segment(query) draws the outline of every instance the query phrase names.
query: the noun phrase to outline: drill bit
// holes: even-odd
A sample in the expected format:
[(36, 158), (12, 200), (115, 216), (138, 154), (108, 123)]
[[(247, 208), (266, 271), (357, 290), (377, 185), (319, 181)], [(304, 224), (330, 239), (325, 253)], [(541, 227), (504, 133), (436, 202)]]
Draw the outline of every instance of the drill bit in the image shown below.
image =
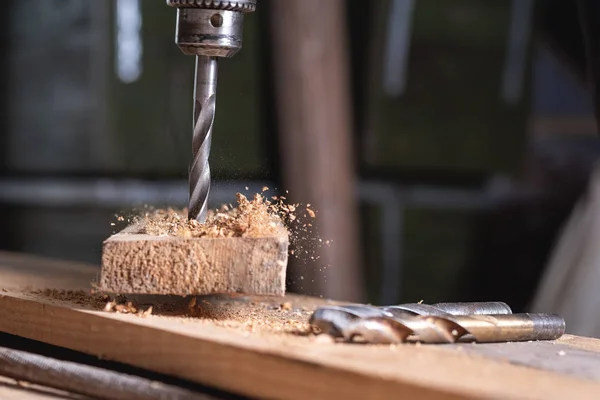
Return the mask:
[(347, 341), (353, 341), (357, 336), (369, 343), (403, 343), (410, 338), (426, 343), (453, 343), (460, 340), (473, 340), (479, 342), (536, 340), (549, 340), (559, 338), (565, 331), (565, 321), (556, 315), (542, 314), (513, 314), (509, 306), (500, 302), (485, 302), (483, 303), (440, 303), (432, 305), (418, 304), (409, 304), (380, 307), (361, 305), (327, 306), (318, 308), (312, 315), (309, 321), (310, 325), (322, 332)]
[(429, 305), (421, 303), (410, 303), (398, 305), (381, 307), (382, 310), (394, 313), (394, 309), (412, 313), (416, 315), (445, 315), (449, 314), (454, 315), (484, 315), (513, 314), (511, 309), (505, 302), (459, 302), (455, 303), (440, 303)]
[(256, 0), (238, 0), (226, 1), (204, 0), (167, 0), (167, 5), (177, 8), (176, 43), (185, 55), (196, 55), (196, 64), (194, 94), (194, 113), (192, 147), (192, 161), (189, 172), (189, 194), (188, 217), (203, 223), (206, 219), (211, 183), (209, 160), (215, 111), (218, 57), (233, 57), (242, 47), (244, 13), (255, 12)]
[(406, 314), (392, 317), (377, 317), (355, 320), (345, 326), (340, 330), (345, 341), (353, 342), (358, 336), (368, 343), (383, 344), (405, 343), (411, 336), (415, 341), (432, 344), (453, 343), (461, 341), (474, 341), (480, 343), (543, 340), (552, 340), (557, 339), (563, 335), (565, 330), (565, 321), (558, 316), (550, 314), (517, 314), (493, 315), (450, 315), (445, 317), (433, 316), (418, 316)]
[(483, 314), (487, 315), (504, 314), (511, 314), (512, 310), (506, 303), (500, 302), (466, 302), (462, 303), (439, 303), (431, 305), (416, 303), (412, 303), (390, 306), (379, 307), (356, 304), (333, 306), (325, 306), (317, 308), (310, 318), (309, 323), (318, 328), (323, 332), (327, 333), (334, 336), (341, 337), (342, 335), (341, 331), (344, 326), (357, 319), (394, 317), (396, 315), (404, 315), (408, 314), (415, 315), (438, 316)]
[(192, 151), (193, 159), (189, 173), (189, 197), (188, 218), (197, 220), (201, 223), (205, 222), (206, 218), (211, 181), (209, 158), (215, 113), (217, 78), (217, 57), (196, 56), (196, 66), (194, 96), (194, 126), (192, 144)]

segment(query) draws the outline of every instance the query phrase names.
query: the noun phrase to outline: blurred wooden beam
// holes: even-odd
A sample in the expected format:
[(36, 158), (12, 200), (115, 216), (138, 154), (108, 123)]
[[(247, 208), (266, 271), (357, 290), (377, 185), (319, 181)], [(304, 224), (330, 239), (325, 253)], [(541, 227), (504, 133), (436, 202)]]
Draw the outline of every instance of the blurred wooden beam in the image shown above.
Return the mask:
[(361, 259), (358, 230), (358, 211), (355, 193), (355, 179), (352, 140), (350, 89), (345, 13), (345, 2), (341, 0), (288, 0), (270, 2), (271, 36), (274, 60), (274, 69), (282, 167), (283, 188), (289, 190), (290, 200), (313, 204), (318, 212), (316, 220), (320, 239), (333, 241), (331, 246), (318, 249), (318, 260), (305, 265), (304, 261), (292, 264), (291, 273), (297, 276), (298, 289), (304, 292), (341, 300), (356, 301), (363, 299), (360, 269)]

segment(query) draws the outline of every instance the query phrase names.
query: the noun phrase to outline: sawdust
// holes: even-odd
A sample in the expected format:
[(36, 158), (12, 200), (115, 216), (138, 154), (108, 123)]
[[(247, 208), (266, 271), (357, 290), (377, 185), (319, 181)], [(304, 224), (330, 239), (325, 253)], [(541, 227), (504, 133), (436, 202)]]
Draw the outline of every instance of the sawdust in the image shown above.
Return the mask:
[(174, 236), (188, 238), (212, 238), (245, 237), (254, 238), (275, 236), (280, 234), (285, 227), (276, 207), (261, 194), (257, 194), (250, 200), (239, 192), (237, 196), (237, 208), (226, 205), (221, 206), (218, 210), (208, 210), (206, 223), (201, 223), (187, 218), (187, 210), (176, 210), (171, 208), (166, 210), (157, 210), (146, 213), (137, 220), (142, 222), (140, 233), (158, 236)]
[(127, 217), (120, 215), (115, 215), (116, 221), (110, 224), (122, 226), (125, 221), (130, 226), (139, 226), (141, 230), (130, 233), (142, 233), (159, 236), (171, 236), (189, 238), (256, 237), (267, 237), (279, 235), (283, 232), (289, 236), (289, 256), (301, 261), (315, 261), (320, 258), (319, 249), (324, 246), (330, 246), (333, 240), (322, 240), (313, 224), (317, 218), (318, 213), (311, 204), (289, 203), (284, 195), (279, 196), (275, 195), (270, 196), (265, 193), (271, 190), (265, 185), (260, 193), (253, 194), (250, 199), (242, 193), (236, 193), (237, 207), (230, 204), (224, 205), (217, 209), (208, 211), (206, 222), (202, 224), (196, 221), (187, 219), (187, 209), (154, 209), (147, 207), (142, 211), (134, 211)]
[(329, 240), (323, 241), (320, 237), (315, 225), (317, 217), (317, 212), (310, 203), (304, 205), (301, 203), (288, 204), (286, 196), (272, 196), (273, 203), (270, 205), (273, 212), (277, 213), (284, 222), (288, 230), (290, 243), (289, 248), (289, 255), (297, 260), (301, 262), (316, 261), (320, 259), (319, 249), (325, 245), (329, 247), (333, 241)]
[(149, 306), (145, 311), (140, 307), (135, 306), (132, 302), (128, 301), (123, 304), (120, 304), (114, 301), (111, 301), (105, 304), (104, 311), (112, 311), (123, 314), (134, 314), (140, 317), (146, 317), (152, 314), (153, 310), (153, 306)]

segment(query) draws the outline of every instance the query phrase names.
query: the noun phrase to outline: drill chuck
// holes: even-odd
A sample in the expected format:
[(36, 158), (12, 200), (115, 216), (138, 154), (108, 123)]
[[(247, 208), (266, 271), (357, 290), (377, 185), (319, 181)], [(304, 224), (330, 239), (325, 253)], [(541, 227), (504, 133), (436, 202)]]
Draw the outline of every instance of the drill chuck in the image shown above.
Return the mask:
[(177, 8), (176, 42), (184, 54), (217, 57), (232, 57), (241, 49), (243, 36), (243, 22), (245, 13), (254, 12), (256, 7), (256, 0), (241, 0), (233, 1), (211, 0), (167, 0), (168, 5)]

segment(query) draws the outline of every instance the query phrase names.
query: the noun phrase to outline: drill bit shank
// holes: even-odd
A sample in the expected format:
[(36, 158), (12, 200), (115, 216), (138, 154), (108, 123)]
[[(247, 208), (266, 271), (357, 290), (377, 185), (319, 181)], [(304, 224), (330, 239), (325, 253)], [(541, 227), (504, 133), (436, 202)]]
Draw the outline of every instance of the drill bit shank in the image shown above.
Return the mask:
[(445, 315), (449, 314), (454, 315), (483, 315), (512, 314), (511, 308), (505, 302), (459, 302), (457, 303), (439, 303), (431, 305), (419, 303), (411, 303), (385, 307), (381, 307), (381, 309), (392, 314), (397, 311), (409, 312), (416, 315)]

